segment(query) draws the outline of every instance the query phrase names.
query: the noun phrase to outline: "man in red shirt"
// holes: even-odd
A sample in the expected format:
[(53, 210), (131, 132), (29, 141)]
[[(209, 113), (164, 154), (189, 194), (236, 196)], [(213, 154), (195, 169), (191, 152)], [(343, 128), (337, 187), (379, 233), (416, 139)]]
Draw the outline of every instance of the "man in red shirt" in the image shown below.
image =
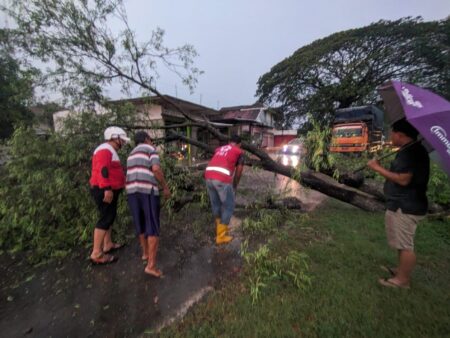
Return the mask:
[(243, 170), (244, 159), (243, 152), (240, 148), (241, 140), (239, 136), (235, 135), (231, 137), (230, 143), (221, 147), (217, 148), (213, 157), (210, 161), (205, 171), (205, 176), (207, 188), (216, 225), (216, 244), (222, 244), (230, 242), (234, 237), (228, 235), (228, 226), (235, 207), (235, 191), (239, 183)]
[(125, 184), (125, 175), (117, 152), (124, 144), (130, 140), (127, 136), (124, 130), (118, 127), (108, 127), (103, 134), (106, 141), (95, 149), (92, 160), (92, 171), (90, 180), (91, 192), (100, 214), (99, 219), (95, 227), (93, 242), (93, 249), (89, 259), (95, 264), (106, 264), (114, 262), (117, 258), (107, 253), (122, 246), (113, 242), (111, 236), (111, 226), (115, 219), (117, 212), (117, 203), (119, 195)]

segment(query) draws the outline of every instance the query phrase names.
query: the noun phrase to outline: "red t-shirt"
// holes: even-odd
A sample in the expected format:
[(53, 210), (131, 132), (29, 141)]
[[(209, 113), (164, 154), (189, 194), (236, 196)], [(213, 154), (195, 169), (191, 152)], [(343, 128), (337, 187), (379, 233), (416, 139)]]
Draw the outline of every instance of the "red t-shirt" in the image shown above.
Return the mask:
[(92, 169), (90, 183), (92, 187), (96, 186), (100, 188), (113, 189), (113, 190), (122, 189), (125, 185), (125, 174), (118, 155), (114, 148), (109, 143), (103, 143), (95, 149), (92, 160)]
[(223, 146), (216, 149), (213, 157), (210, 161), (205, 171), (205, 178), (217, 180), (226, 183), (232, 183), (232, 179), (236, 165), (242, 162), (242, 158), (243, 152), (239, 147), (229, 144)]

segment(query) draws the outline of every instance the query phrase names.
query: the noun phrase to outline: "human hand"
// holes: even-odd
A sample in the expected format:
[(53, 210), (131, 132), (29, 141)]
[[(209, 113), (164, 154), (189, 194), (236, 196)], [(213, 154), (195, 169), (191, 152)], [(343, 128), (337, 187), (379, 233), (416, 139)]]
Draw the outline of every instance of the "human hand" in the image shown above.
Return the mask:
[(169, 199), (171, 197), (171, 193), (168, 187), (165, 187), (163, 190), (163, 195), (165, 199)]
[(112, 202), (113, 198), (113, 191), (111, 190), (105, 190), (104, 195), (103, 202), (110, 204)]
[(380, 168), (380, 165), (377, 159), (372, 159), (367, 162), (367, 166), (371, 169), (375, 171), (379, 168)]

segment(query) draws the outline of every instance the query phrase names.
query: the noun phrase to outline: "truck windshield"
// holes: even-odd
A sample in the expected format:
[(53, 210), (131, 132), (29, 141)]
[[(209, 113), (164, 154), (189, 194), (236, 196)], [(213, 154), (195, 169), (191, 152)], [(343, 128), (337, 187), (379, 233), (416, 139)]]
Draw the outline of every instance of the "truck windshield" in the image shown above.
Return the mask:
[(362, 128), (338, 128), (340, 129), (335, 129), (333, 132), (333, 136), (338, 138), (355, 137), (362, 136)]

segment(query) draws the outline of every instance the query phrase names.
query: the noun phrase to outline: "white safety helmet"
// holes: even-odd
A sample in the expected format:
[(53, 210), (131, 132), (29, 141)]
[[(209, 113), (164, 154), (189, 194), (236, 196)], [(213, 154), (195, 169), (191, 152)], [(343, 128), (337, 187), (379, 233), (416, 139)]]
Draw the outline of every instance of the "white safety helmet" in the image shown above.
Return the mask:
[(126, 142), (130, 142), (130, 138), (128, 138), (126, 133), (122, 128), (114, 126), (111, 127), (108, 127), (104, 132), (104, 138), (107, 142), (108, 141), (112, 139), (120, 138), (122, 140)]

